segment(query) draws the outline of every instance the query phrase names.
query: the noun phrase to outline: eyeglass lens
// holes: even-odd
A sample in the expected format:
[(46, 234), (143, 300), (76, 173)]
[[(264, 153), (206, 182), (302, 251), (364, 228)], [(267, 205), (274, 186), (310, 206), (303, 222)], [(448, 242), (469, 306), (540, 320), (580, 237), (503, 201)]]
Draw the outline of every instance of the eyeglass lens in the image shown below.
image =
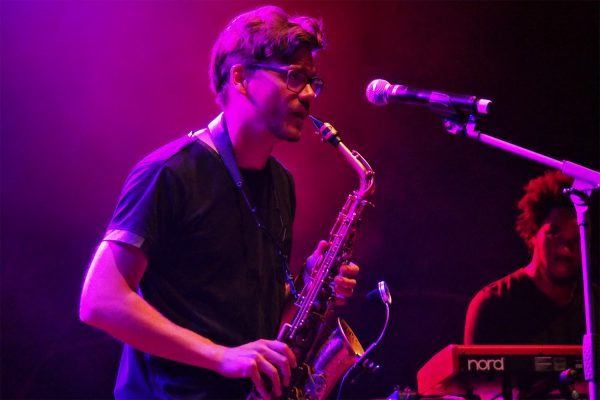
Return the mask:
[(316, 98), (321, 91), (323, 86), (323, 80), (317, 77), (313, 78), (309, 78), (307, 75), (300, 71), (290, 70), (287, 77), (287, 84), (289, 89), (293, 91), (298, 93), (302, 91), (307, 84), (311, 84), (310, 85), (315, 94)]

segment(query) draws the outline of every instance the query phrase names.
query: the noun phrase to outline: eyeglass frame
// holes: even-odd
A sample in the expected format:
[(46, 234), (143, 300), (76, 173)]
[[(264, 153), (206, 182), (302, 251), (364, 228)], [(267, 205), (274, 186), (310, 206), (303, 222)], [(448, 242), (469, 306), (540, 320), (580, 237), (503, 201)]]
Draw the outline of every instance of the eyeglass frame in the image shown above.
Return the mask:
[[(316, 99), (322, 91), (325, 83), (323, 79), (316, 75), (311, 77), (301, 70), (302, 69), (291, 67), (292, 68), (279, 67), (263, 64), (252, 64), (247, 67), (262, 69), (279, 73), (286, 76), (286, 85), (287, 89), (297, 94), (301, 93), (307, 85), (310, 85), (313, 91)], [(306, 79), (306, 81), (299, 89), (295, 90), (290, 87), (290, 75), (292, 72), (299, 73), (303, 75)], [(317, 86), (317, 89), (313, 84), (316, 82), (320, 82), (320, 86)]]

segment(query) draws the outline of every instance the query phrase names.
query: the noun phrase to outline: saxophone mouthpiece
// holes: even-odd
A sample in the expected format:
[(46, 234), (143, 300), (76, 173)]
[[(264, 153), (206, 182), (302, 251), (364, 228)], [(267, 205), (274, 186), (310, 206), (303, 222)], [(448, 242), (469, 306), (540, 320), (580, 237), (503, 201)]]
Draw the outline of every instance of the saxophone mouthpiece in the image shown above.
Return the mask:
[(310, 117), (317, 130), (315, 133), (319, 135), (322, 139), (322, 140), (327, 142), (331, 144), (336, 147), (341, 141), (337, 130), (330, 124), (322, 121), (310, 114)]
[(311, 119), (316, 128), (319, 129), (325, 124), (313, 115), (309, 115), (309, 116)]

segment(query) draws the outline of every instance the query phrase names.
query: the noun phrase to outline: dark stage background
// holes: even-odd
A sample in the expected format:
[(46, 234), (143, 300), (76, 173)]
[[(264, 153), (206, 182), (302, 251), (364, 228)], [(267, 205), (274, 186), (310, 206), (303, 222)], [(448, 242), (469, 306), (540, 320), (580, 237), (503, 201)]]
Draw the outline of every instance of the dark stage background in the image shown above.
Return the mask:
[[(529, 262), (528, 254), (514, 230), (516, 203), (526, 182), (547, 168), (481, 144), (445, 134), (440, 121), (428, 110), (407, 106), (374, 107), (364, 97), (365, 86), (375, 77), (418, 87), (478, 95), (495, 100), (496, 110), (481, 126), (486, 133), (561, 160), (565, 159), (599, 169), (599, 2), (324, 2), (274, 2), (293, 14), (304, 13), (323, 18), (330, 45), (316, 60), (327, 87), (312, 111), (341, 130), (348, 145), (359, 150), (377, 171), (376, 208), (366, 211), (356, 244), (355, 261), (363, 267), (357, 295), (343, 312), (365, 346), (376, 337), (383, 321), (383, 307), (363, 300), (363, 295), (385, 278), (393, 293), (391, 328), (373, 358), (383, 366), (379, 374), (365, 377), (348, 391), (355, 398), (385, 397), (398, 385), (414, 385), (417, 370), (435, 353), (449, 343), (461, 343), (464, 316), (469, 299), (482, 286)], [(136, 161), (161, 144), (206, 125), (218, 111), (208, 87), (207, 69), (211, 45), (230, 18), (263, 2), (133, 1), (1, 1), (1, 147), (2, 365), (1, 398), (110, 398), (121, 346), (113, 339), (78, 322), (78, 298), (86, 266), (112, 212), (126, 174)], [(280, 145), (276, 153), (296, 177), (298, 204), (293, 265), (298, 266), (321, 238), (325, 238), (348, 192), (358, 183), (354, 174), (334, 149), (320, 142), (307, 124), (301, 143)], [(593, 256), (597, 262), (597, 234)]]

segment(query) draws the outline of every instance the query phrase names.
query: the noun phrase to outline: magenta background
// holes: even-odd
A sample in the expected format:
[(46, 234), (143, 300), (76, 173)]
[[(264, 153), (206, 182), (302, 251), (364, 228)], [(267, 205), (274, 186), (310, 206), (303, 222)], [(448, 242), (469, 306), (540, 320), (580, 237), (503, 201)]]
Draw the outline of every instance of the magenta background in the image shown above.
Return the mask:
[[(392, 289), (394, 302), (390, 330), (373, 358), (384, 366), (378, 375), (363, 378), (352, 390), (356, 398), (387, 396), (395, 386), (413, 384), (418, 368), (444, 345), (462, 341), (462, 325), (469, 298), (483, 285), (528, 262), (527, 251), (514, 232), (515, 206), (523, 185), (546, 168), (491, 148), (445, 134), (440, 121), (426, 110), (407, 106), (374, 107), (363, 96), (367, 83), (376, 78), (419, 87), (479, 95), (493, 99), (498, 107), (482, 127), (485, 132), (547, 155), (599, 169), (599, 3), (540, 2), (275, 2), (290, 12), (322, 16), (330, 45), (316, 60), (327, 87), (312, 111), (338, 128), (351, 148), (357, 148), (377, 171), (376, 209), (366, 211), (355, 249), (356, 261), (363, 267), (357, 296), (344, 313), (365, 346), (377, 336), (383, 317), (382, 307), (362, 300), (362, 296), (384, 278)], [(110, 217), (126, 174), (136, 161), (161, 144), (206, 125), (218, 111), (208, 87), (207, 67), (212, 43), (231, 17), (264, 2), (231, 2), (169, 1), (1, 2), (1, 284), (1, 398), (110, 398), (120, 349), (119, 343), (77, 321), (78, 297), (86, 265)], [(293, 265), (298, 266), (320, 238), (325, 238), (348, 192), (356, 185), (356, 177), (333, 148), (320, 143), (308, 127), (300, 144), (282, 145), (276, 153), (296, 177), (298, 204)]]

